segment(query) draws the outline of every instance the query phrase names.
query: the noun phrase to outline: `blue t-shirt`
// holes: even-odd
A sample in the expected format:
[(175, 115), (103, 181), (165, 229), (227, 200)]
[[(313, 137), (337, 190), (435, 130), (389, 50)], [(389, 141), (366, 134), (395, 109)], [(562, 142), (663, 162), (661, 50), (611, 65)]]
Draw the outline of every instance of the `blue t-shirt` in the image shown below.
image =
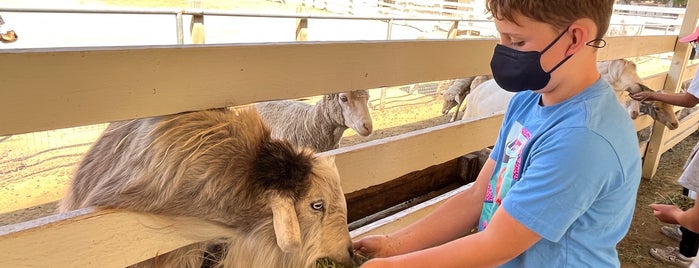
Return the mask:
[(626, 235), (632, 220), (641, 173), (641, 162), (637, 138), (632, 121), (618, 102), (609, 84), (601, 79), (575, 96), (558, 104), (546, 107), (539, 105), (540, 94), (528, 91), (516, 94), (510, 102), (498, 139), (490, 157), (497, 162), (487, 190), (478, 230), (483, 230), (500, 204), (516, 220), (541, 236), (541, 240), (519, 256), (501, 267), (620, 267), (615, 245)]

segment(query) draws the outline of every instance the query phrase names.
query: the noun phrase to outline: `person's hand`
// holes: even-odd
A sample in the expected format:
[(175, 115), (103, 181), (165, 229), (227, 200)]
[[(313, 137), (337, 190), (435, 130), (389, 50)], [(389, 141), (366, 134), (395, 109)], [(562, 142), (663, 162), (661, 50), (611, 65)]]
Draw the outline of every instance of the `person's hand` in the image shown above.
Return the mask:
[(366, 257), (371, 258), (375, 258), (388, 257), (394, 255), (389, 245), (389, 239), (387, 235), (373, 235), (365, 237), (353, 242), (353, 246), (356, 251), (360, 254)]
[(677, 215), (683, 212), (680, 208), (673, 205), (659, 204), (651, 204), (650, 206), (653, 211), (654, 216), (663, 222), (671, 224), (678, 224), (676, 219)]
[(639, 91), (641, 92), (633, 93), (629, 93), (629, 96), (633, 99), (638, 101), (653, 100), (652, 98), (652, 94), (654, 94), (654, 92), (648, 91)]

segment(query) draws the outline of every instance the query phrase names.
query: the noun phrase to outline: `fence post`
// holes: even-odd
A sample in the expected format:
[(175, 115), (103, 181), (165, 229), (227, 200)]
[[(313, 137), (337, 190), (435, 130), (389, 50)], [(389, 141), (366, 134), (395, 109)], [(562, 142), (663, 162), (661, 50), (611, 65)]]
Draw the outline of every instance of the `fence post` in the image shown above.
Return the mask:
[[(198, 12), (198, 14), (193, 14), (190, 26), (191, 40), (193, 44), (205, 44), (204, 17), (203, 12)], [(194, 9), (201, 10), (201, 0), (190, 0), (190, 7)]]
[(195, 15), (192, 15), (191, 25), (190, 23), (191, 40), (193, 44), (204, 44), (205, 42), (204, 19), (204, 18), (203, 14), (193, 14)]
[(454, 21), (452, 25), (447, 34), (447, 39), (454, 39), (457, 37), (458, 33), (458, 29), (459, 21), (457, 20), (455, 21)]
[(183, 21), (182, 12), (178, 12), (176, 15), (176, 30), (177, 44), (181, 45), (184, 44)]
[[(662, 152), (660, 151), (665, 139), (666, 127), (658, 121), (653, 122), (651, 137), (646, 149), (643, 160), (642, 177), (647, 179), (651, 179), (655, 175)], [(675, 48), (672, 58), (673, 59), (666, 78), (663, 89), (667, 92), (673, 93), (677, 92), (687, 64), (690, 46), (688, 44), (677, 42)], [(688, 1), (682, 25), (679, 32), (680, 37), (685, 36), (691, 33), (695, 30), (697, 18), (699, 18), (699, 1)]]
[[(308, 18), (300, 18), (296, 19), (296, 41), (307, 41), (308, 22)], [(304, 13), (307, 9), (303, 6), (299, 6), (296, 10), (297, 13)]]
[(393, 20), (392, 18), (388, 20), (387, 25), (387, 31), (386, 40), (391, 40), (392, 36), (392, 32)]

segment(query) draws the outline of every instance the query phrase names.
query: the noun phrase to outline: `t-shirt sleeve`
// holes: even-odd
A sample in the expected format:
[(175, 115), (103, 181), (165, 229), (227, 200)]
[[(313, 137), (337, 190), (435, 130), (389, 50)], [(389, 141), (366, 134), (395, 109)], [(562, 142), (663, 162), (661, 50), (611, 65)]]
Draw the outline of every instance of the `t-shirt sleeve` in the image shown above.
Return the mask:
[(555, 242), (559, 241), (576, 219), (586, 212), (609, 184), (622, 173), (619, 158), (608, 141), (590, 130), (581, 128), (576, 128), (557, 131), (556, 136), (544, 137), (537, 141), (536, 150), (530, 153), (530, 157), (520, 180), (514, 184), (503, 200), (502, 207), (516, 220), (541, 236), (546, 239)]
[(691, 82), (687, 90), (688, 93), (698, 98), (699, 98), (699, 70), (696, 74), (695, 72), (695, 76)]

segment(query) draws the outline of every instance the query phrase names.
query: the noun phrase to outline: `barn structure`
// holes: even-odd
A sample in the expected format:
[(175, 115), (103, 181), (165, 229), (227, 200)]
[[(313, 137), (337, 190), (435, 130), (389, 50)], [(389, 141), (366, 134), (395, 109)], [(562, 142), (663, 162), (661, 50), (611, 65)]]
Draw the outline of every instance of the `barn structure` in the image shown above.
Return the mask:
[[(268, 44), (236, 44), (0, 50), (0, 137), (19, 134), (220, 107), (236, 106), (274, 99), (293, 99), (335, 92), (438, 81), (489, 73), (489, 61), (496, 43), (494, 39), (429, 39), (423, 40), (340, 42), (295, 42)], [(461, 121), (406, 133), (397, 136), (340, 148), (321, 154), (334, 155), (348, 203), (351, 234), (356, 237), (376, 233), (385, 233), (408, 224), (430, 211), (447, 197), (468, 187), (480, 167), (477, 152), (494, 144), (503, 116), (494, 116), (468, 121)], [(0, 227), (0, 259), (3, 267), (124, 267), (195, 242), (170, 229), (171, 222), (125, 211), (87, 208), (16, 224)], [(608, 46), (599, 51), (599, 60), (605, 60), (671, 53), (672, 61), (668, 71), (643, 78), (649, 87), (677, 93), (681, 82), (693, 77), (697, 66), (688, 64), (691, 47), (677, 41), (678, 35), (622, 36), (606, 38)], [(635, 120), (637, 130), (652, 128), (650, 139), (639, 143), (639, 152), (643, 157), (643, 178), (650, 179), (656, 171), (660, 155), (699, 128), (698, 111), (683, 118), (678, 129), (671, 131), (644, 115)], [(689, 1), (678, 36), (683, 36), (694, 31), (699, 13), (699, 1)], [(205, 12), (180, 13), (193, 16), (191, 30), (195, 43), (204, 41), (197, 32), (203, 32)], [(307, 22), (314, 17), (298, 15), (297, 40), (303, 40), (308, 31)], [(454, 24), (448, 36), (457, 36), (458, 22)], [(463, 64), (464, 59), (480, 64)]]

